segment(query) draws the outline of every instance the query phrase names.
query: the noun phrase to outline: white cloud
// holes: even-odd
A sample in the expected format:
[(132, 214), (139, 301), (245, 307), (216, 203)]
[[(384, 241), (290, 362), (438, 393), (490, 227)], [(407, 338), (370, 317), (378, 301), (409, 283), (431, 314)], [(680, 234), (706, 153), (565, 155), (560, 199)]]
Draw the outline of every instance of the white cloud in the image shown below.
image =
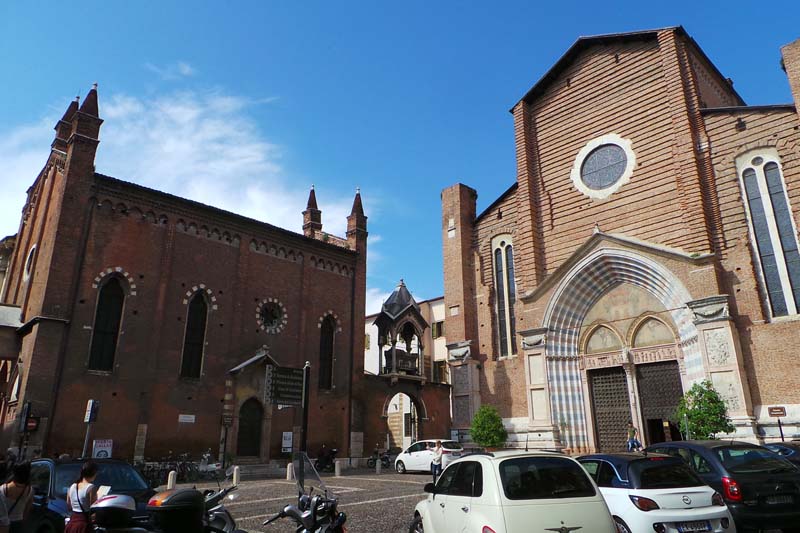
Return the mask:
[[(282, 147), (266, 139), (248, 112), (257, 102), (221, 92), (180, 91), (147, 99), (125, 94), (100, 95), (101, 116), (105, 119), (96, 164), (98, 172), (211, 205), (295, 231), (302, 229), (302, 211), (305, 207), (310, 184), (315, 181), (325, 230), (336, 235), (344, 235), (352, 201), (352, 194), (335, 194), (319, 186), (319, 180), (292, 174), (281, 166)], [(10, 129), (0, 136), (0, 167), (2, 171), (3, 193), (0, 197), (0, 234), (10, 234), (17, 230), (26, 191), (46, 161), (57, 115), (39, 122)]]
[(169, 81), (173, 81), (178, 79), (195, 75), (196, 71), (191, 65), (183, 61), (178, 61), (178, 62), (162, 66), (158, 66), (148, 62), (143, 65), (148, 70), (158, 75), (162, 80)]
[(381, 309), (383, 303), (390, 295), (392, 291), (386, 292), (380, 289), (372, 287), (368, 287), (366, 291), (366, 315), (378, 313)]

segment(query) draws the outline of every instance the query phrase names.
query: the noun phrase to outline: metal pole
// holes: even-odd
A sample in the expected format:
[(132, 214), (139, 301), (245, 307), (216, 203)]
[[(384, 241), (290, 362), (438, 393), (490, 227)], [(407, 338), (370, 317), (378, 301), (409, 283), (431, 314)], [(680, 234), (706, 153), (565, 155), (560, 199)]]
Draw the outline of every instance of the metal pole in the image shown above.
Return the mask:
[(684, 414), (685, 432), (685, 436), (686, 440), (691, 440), (691, 433), (690, 435), (688, 416), (687, 414)]
[(304, 366), (303, 389), (302, 414), (302, 425), (301, 434), (300, 451), (307, 452), (308, 413), (309, 411), (310, 381), (310, 373), (311, 365), (307, 360)]
[(782, 427), (781, 419), (782, 418), (778, 417), (778, 426), (782, 442), (786, 442), (785, 441), (784, 435)]
[(226, 467), (227, 445), (228, 433), (228, 425), (224, 426), (223, 444), (222, 463), (222, 469), (224, 470)]
[(86, 458), (87, 456), (87, 452), (89, 444), (90, 435), (91, 431), (92, 424), (91, 422), (87, 424), (87, 425), (85, 437), (82, 454), (81, 456), (82, 458)]

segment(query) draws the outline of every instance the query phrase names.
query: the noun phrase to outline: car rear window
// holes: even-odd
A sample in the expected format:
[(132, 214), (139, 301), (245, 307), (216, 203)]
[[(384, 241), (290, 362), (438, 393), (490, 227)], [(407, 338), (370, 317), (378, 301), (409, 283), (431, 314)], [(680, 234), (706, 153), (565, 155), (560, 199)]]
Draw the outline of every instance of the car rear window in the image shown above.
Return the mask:
[(594, 487), (587, 474), (580, 465), (569, 459), (554, 457), (522, 457), (502, 461), (499, 466), (500, 477), (505, 495), (508, 499), (515, 500), (591, 497), (596, 495)]
[(634, 480), (635, 488), (646, 489), (691, 487), (705, 485), (684, 461), (671, 458), (650, 458), (634, 461), (628, 465), (629, 479)]
[(457, 442), (453, 441), (443, 441), (441, 446), (445, 449), (452, 450), (461, 450), (463, 449), (461, 445)]
[[(98, 463), (98, 474), (93, 484), (98, 487), (103, 485), (110, 486), (112, 491), (136, 491), (148, 489), (148, 485), (141, 476), (132, 466), (122, 463)], [(55, 493), (58, 497), (65, 498), (68, 489), (77, 479), (80, 474), (81, 463), (70, 463), (57, 465), (55, 471)]]
[(794, 470), (790, 463), (776, 455), (775, 453), (765, 448), (754, 446), (750, 447), (746, 446), (737, 446), (735, 447), (721, 447), (715, 448), (715, 452), (726, 469), (732, 473), (761, 473), (766, 472), (775, 473)]

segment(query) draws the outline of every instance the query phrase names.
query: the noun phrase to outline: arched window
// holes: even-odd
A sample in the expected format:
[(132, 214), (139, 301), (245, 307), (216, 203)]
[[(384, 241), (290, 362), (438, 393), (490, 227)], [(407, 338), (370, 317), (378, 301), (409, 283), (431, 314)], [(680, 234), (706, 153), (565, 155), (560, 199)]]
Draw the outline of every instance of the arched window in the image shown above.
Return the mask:
[(89, 369), (105, 371), (112, 371), (120, 327), (125, 296), (123, 289), (118, 278), (112, 277), (100, 289), (96, 311), (89, 361)]
[(622, 343), (618, 335), (611, 329), (605, 326), (600, 326), (593, 331), (587, 341), (585, 350), (587, 354), (600, 353), (614, 351), (622, 349)]
[(199, 378), (201, 374), (203, 359), (207, 318), (208, 306), (202, 293), (199, 292), (194, 295), (189, 304), (186, 324), (181, 371), (181, 377), (194, 378)]
[(492, 241), (494, 270), (495, 294), (498, 335), (499, 354), (502, 358), (516, 353), (514, 304), (516, 298), (515, 291), (514, 266), (513, 249), (510, 236), (497, 237)]
[(320, 330), (320, 349), (319, 378), (319, 389), (332, 389), (333, 385), (333, 370), (334, 346), (336, 323), (332, 317), (328, 316), (322, 322)]
[(752, 152), (739, 157), (737, 161), (744, 190), (751, 234), (755, 242), (754, 248), (759, 258), (760, 271), (772, 316), (777, 317), (797, 314), (800, 310), (800, 256), (794, 223), (788, 202), (780, 167), (780, 161), (774, 149), (765, 149), (756, 153)]
[(633, 341), (633, 347), (643, 347), (667, 344), (671, 344), (676, 342), (675, 336), (670, 328), (666, 326), (663, 322), (654, 318), (648, 318), (642, 322), (636, 330)]

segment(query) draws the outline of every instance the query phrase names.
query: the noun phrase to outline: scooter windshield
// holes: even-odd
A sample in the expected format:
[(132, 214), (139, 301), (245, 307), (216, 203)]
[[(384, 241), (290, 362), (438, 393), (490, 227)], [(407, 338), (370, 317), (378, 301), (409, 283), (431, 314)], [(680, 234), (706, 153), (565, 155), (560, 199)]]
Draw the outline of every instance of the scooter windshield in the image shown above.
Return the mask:
[(307, 495), (311, 497), (318, 494), (330, 497), (332, 495), (324, 484), (309, 458), (305, 452), (295, 452), (293, 455), (293, 469), (296, 482), (299, 493)]

